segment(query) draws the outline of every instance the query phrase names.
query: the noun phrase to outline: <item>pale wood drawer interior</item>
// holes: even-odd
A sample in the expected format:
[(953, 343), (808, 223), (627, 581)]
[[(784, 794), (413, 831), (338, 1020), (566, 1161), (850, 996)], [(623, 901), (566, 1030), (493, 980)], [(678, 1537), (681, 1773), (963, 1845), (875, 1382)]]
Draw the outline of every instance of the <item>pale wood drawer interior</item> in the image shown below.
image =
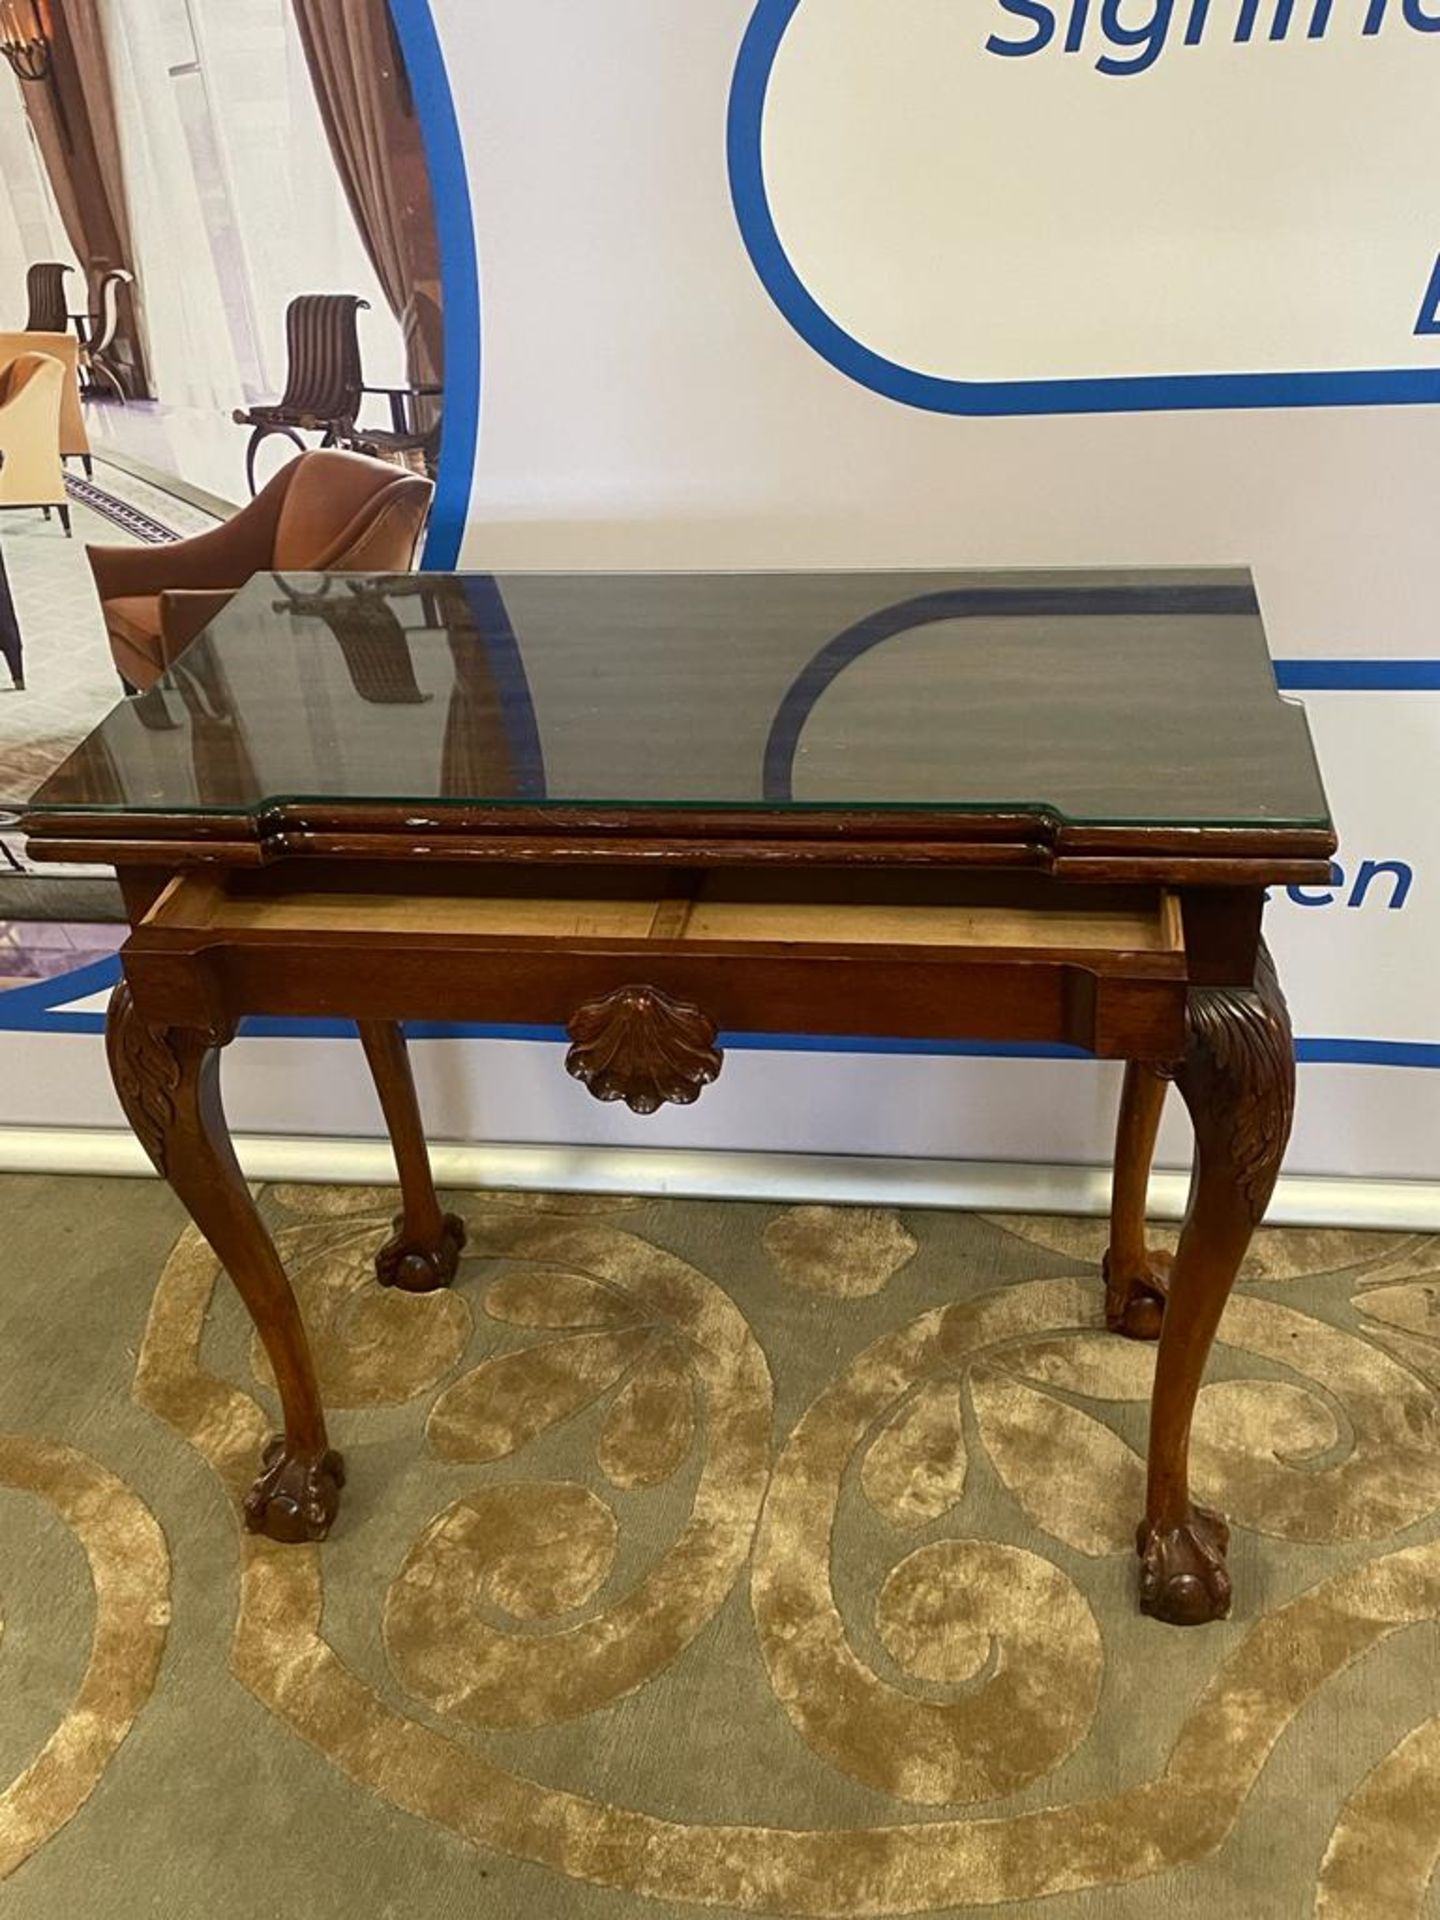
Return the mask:
[(662, 876), (621, 869), (488, 869), (408, 875), (405, 891), (376, 885), (359, 892), (351, 875), (332, 868), (322, 884), (298, 866), (292, 873), (179, 876), (163, 893), (143, 923), (148, 927), (213, 931), (237, 936), (333, 933), (466, 936), (508, 940), (654, 942), (718, 946), (885, 946), (1151, 956), (1153, 965), (1182, 959), (1184, 948), (1178, 900), (1165, 889), (1068, 887), (1040, 877), (963, 875), (951, 872), (757, 871), (726, 869)]

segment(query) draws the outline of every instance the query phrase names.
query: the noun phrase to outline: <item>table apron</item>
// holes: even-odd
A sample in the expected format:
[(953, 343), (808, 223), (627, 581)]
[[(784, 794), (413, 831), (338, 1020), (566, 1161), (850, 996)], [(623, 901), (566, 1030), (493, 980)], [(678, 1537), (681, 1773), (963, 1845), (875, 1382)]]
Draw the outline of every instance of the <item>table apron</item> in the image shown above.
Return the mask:
[(230, 1031), (245, 1015), (471, 1022), (565, 1027), (584, 1002), (627, 986), (645, 985), (702, 1010), (720, 1031), (1067, 1044), (1103, 1057), (1172, 1060), (1184, 1049), (1185, 979), (1144, 974), (1118, 975), (1060, 956), (956, 958), (888, 949), (735, 955), (662, 949), (652, 942), (632, 950), (513, 949), (395, 943), (360, 949), (336, 945), (211, 942), (181, 951), (141, 933), (125, 949), (124, 964), (139, 1016), (149, 1024)]

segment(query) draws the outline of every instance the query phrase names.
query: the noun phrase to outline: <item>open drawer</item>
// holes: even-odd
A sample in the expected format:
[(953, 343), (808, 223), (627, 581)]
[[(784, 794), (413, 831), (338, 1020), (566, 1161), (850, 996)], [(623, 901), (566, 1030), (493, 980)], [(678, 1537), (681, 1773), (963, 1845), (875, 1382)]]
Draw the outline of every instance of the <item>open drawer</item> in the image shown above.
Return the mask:
[(718, 869), (657, 875), (626, 867), (367, 869), (298, 862), (269, 869), (181, 874), (168, 885), (130, 939), (126, 964), (138, 999), (152, 980), (172, 1005), (184, 978), (203, 983), (210, 1017), (260, 1012), (568, 1025), (583, 1002), (625, 986), (644, 986), (696, 1005), (721, 1030), (1072, 1042), (1091, 1051), (1163, 1057), (1178, 1050), (1183, 1032), (1186, 965), (1179, 901), (1163, 888), (1072, 888), (1040, 876), (904, 871)]

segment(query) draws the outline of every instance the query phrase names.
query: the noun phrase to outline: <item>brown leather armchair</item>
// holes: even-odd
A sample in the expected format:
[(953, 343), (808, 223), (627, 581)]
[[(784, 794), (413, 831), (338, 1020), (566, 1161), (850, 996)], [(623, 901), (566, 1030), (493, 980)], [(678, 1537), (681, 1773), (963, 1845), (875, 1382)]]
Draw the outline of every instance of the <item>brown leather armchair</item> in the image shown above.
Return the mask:
[(183, 541), (156, 547), (87, 547), (87, 553), (100, 597), (115, 664), (128, 692), (147, 689), (252, 576), (259, 572), (406, 572), (412, 567), (433, 494), (432, 482), (388, 464), (342, 450), (308, 451), (282, 469), (250, 504), (214, 531)]

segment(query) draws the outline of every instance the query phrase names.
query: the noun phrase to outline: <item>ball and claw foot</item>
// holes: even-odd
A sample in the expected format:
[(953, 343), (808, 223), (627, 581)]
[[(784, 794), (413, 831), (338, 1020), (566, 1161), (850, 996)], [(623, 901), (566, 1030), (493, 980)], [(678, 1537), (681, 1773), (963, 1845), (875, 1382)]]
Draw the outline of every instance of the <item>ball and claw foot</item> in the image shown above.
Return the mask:
[(1141, 1562), (1140, 1603), (1141, 1611), (1175, 1626), (1198, 1626), (1227, 1617), (1230, 1611), (1232, 1590), (1225, 1559), (1230, 1532), (1222, 1516), (1204, 1507), (1192, 1506), (1187, 1524), (1161, 1532), (1142, 1521), (1136, 1538)]
[(317, 1542), (326, 1538), (337, 1513), (345, 1477), (342, 1457), (331, 1450), (319, 1456), (288, 1453), (284, 1437), (276, 1437), (267, 1445), (262, 1456), (262, 1472), (245, 1498), (244, 1516), (247, 1529), (284, 1544)]
[(1103, 1264), (1103, 1273), (1106, 1285), (1106, 1324), (1110, 1331), (1137, 1341), (1157, 1341), (1161, 1334), (1174, 1256), (1161, 1250), (1146, 1250), (1144, 1270), (1137, 1274), (1119, 1274), (1112, 1270), (1111, 1255), (1107, 1252)]
[(381, 1285), (412, 1293), (434, 1292), (450, 1284), (456, 1274), (459, 1257), (467, 1238), (466, 1228), (458, 1215), (445, 1214), (439, 1246), (433, 1250), (416, 1246), (404, 1237), (403, 1215), (396, 1217), (394, 1234), (376, 1256), (376, 1274)]

